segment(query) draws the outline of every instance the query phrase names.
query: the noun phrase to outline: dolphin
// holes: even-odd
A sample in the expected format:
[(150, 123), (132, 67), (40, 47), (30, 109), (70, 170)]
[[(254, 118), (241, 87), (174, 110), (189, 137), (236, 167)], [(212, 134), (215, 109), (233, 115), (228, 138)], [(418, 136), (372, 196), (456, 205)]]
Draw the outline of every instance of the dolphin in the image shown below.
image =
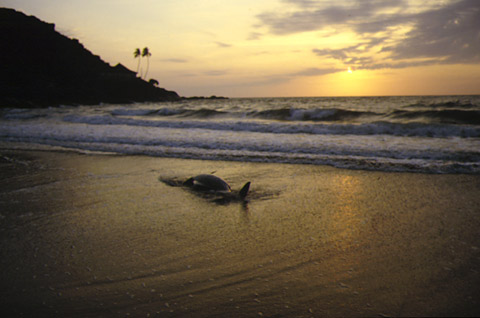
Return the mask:
[(247, 195), (248, 194), (251, 182), (247, 182), (241, 189), (238, 193), (232, 191), (230, 186), (225, 181), (218, 177), (214, 175), (210, 174), (201, 174), (194, 177), (187, 179), (183, 184), (183, 185), (190, 187), (194, 190), (203, 192), (214, 193), (219, 195), (228, 200), (237, 199), (244, 200)]

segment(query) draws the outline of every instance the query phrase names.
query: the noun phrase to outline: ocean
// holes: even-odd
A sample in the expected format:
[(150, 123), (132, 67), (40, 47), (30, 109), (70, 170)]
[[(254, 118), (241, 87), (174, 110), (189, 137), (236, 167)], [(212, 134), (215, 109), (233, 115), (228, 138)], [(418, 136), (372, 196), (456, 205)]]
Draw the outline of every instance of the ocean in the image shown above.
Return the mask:
[(19, 109), (9, 108), (0, 110), (0, 148), (72, 150), (82, 152), (95, 152), (195, 159), (300, 164), (328, 165), (340, 168), (384, 171), (450, 174), (480, 174), (480, 96), (404, 96), (400, 97), (316, 97), (294, 98), (244, 98), (185, 100), (178, 102), (123, 104), (105, 104), (93, 106), (65, 106), (42, 109)]

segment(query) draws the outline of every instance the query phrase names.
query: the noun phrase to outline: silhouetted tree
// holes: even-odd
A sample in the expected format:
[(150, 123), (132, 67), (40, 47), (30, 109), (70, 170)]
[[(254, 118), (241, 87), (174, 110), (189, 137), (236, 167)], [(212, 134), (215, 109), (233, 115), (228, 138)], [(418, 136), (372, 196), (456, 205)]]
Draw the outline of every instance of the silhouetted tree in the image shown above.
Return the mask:
[(140, 66), (141, 58), (141, 52), (139, 48), (136, 48), (133, 54), (134, 54), (134, 58), (138, 58), (137, 70), (137, 74), (138, 74)]
[(146, 72), (144, 76), (144, 79), (146, 79), (149, 67), (149, 57), (152, 55), (149, 50), (148, 47), (145, 47), (142, 52), (142, 57), (146, 57), (147, 59), (147, 67)]
[(155, 79), (151, 79), (150, 78), (149, 83), (154, 86), (158, 86), (159, 84), (159, 82)]

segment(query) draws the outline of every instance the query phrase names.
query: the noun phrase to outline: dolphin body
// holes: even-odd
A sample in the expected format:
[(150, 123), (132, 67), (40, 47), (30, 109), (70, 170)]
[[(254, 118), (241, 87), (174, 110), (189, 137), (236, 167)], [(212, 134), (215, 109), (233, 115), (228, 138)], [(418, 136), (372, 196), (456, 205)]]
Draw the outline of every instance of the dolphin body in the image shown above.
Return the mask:
[(190, 187), (194, 190), (203, 192), (212, 193), (220, 195), (223, 199), (228, 201), (236, 199), (244, 200), (247, 195), (249, 191), (250, 186), (250, 182), (247, 182), (238, 193), (236, 192), (232, 192), (231, 188), (225, 181), (218, 177), (211, 174), (200, 174), (185, 181), (183, 185)]

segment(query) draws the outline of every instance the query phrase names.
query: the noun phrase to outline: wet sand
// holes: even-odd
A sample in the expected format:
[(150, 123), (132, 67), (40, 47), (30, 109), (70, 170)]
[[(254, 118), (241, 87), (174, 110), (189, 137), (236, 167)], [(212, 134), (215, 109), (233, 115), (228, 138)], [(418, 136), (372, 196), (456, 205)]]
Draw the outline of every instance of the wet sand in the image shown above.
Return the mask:
[[(37, 151), (16, 151), (2, 149), (0, 153), (0, 270), (2, 312), (12, 317), (216, 317), (479, 316), (480, 309), (480, 176), (464, 175), (438, 175), (352, 171), (320, 166), (183, 160), (131, 156), (98, 155)], [(239, 189), (247, 180), (252, 182), (248, 203), (217, 204), (184, 189), (165, 185), (158, 178), (184, 178), (211, 171), (227, 180), (234, 189)]]

